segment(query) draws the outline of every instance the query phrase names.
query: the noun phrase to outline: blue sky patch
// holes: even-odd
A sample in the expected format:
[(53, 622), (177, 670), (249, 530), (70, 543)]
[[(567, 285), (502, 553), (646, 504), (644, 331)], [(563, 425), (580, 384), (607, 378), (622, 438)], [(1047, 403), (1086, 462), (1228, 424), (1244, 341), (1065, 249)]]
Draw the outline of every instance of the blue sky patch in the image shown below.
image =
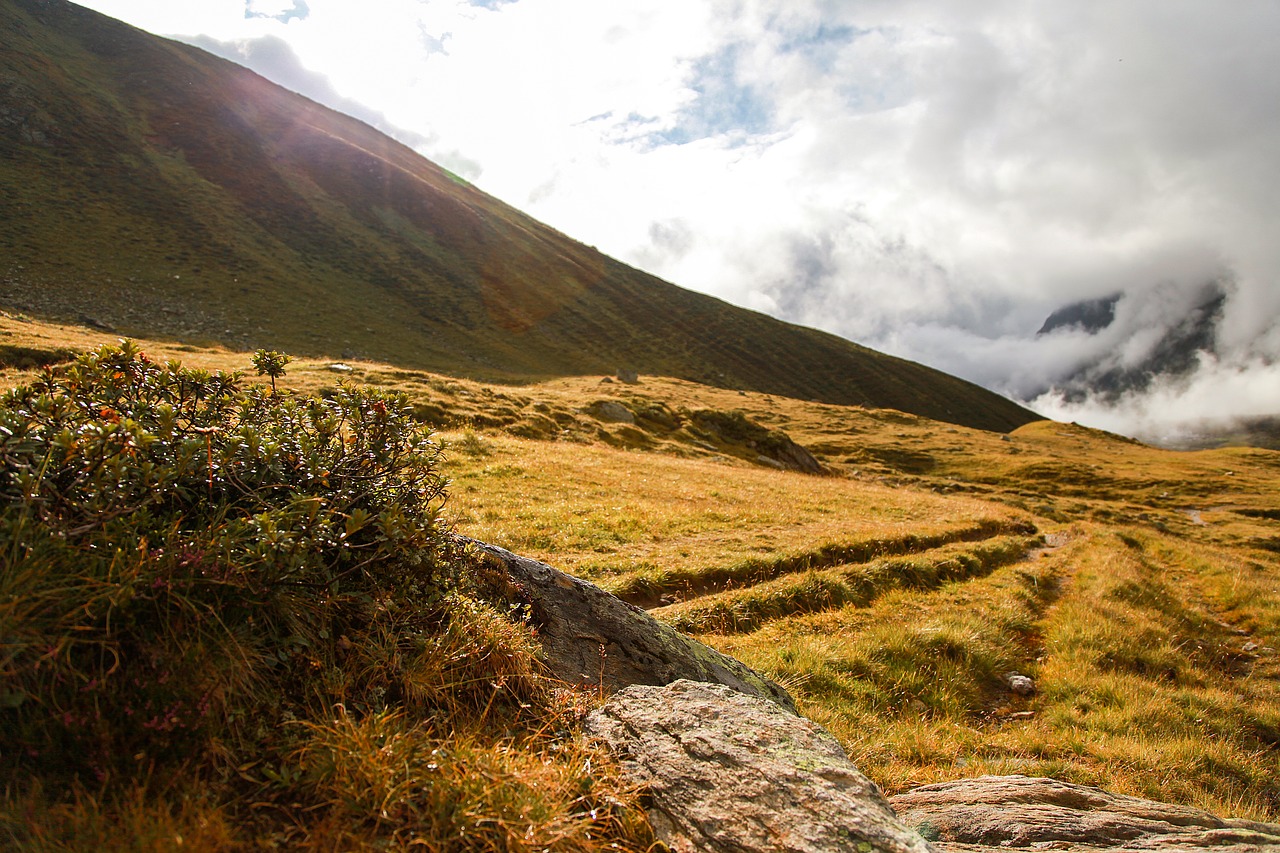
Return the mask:
[(294, 19), (306, 19), (310, 13), (306, 0), (294, 0), (292, 7), (277, 14), (270, 14), (253, 11), (253, 4), (250, 0), (246, 0), (244, 15), (246, 19), (257, 18), (269, 18), (285, 23)]
[(650, 138), (656, 144), (682, 145), (699, 139), (721, 136), (736, 136), (747, 137), (769, 132), (773, 129), (774, 111), (770, 97), (756, 86), (744, 84), (739, 80), (737, 70), (740, 57), (746, 47), (743, 43), (737, 43), (696, 61), (689, 86), (698, 95), (693, 102), (679, 111), (675, 127), (651, 134)]
[(782, 43), (781, 50), (785, 53), (799, 53), (804, 55), (806, 61), (823, 73), (828, 73), (833, 70), (841, 52), (860, 37), (869, 34), (872, 30), (865, 30), (850, 26), (827, 26), (821, 23), (816, 29), (795, 36)]

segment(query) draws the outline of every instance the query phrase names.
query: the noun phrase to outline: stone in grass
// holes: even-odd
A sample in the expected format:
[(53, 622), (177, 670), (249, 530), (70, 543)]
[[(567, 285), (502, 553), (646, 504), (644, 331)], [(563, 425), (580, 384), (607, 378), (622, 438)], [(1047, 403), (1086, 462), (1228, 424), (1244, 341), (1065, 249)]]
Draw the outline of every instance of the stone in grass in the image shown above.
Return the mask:
[(598, 420), (609, 423), (635, 424), (634, 414), (624, 405), (618, 401), (608, 400), (600, 400), (592, 403), (584, 410)]
[(1028, 696), (1033, 695), (1036, 691), (1035, 682), (1029, 677), (1015, 671), (1005, 673), (1001, 676), (1009, 688), (1013, 693), (1022, 696)]
[(801, 851), (805, 853), (929, 853), (930, 844), (899, 821), (876, 785), (857, 770), (835, 739), (817, 724), (787, 712), (776, 704), (719, 685), (682, 680), (660, 687), (635, 685), (621, 691), (584, 721), (587, 733), (604, 741), (621, 759), (625, 774), (647, 791), (650, 819), (658, 839), (678, 853)]
[(928, 785), (889, 799), (904, 822), (917, 828), (942, 851), (976, 853), (1026, 849), (1098, 853), (1102, 851), (1160, 850), (1169, 853), (1257, 853), (1280, 850), (1280, 825), (1219, 818), (1201, 810), (1111, 793), (1101, 789), (1051, 779), (1018, 776), (989, 776)]
[(608, 694), (634, 684), (661, 685), (684, 679), (718, 683), (777, 704), (793, 715), (796, 704), (784, 688), (741, 663), (685, 635), (647, 613), (588, 582), (562, 572), (546, 564), (473, 539), (458, 537), (460, 541), (470, 543), (497, 564), (510, 586), (502, 594), (509, 603), (526, 607), (542, 648), (544, 659), (553, 674), (567, 683), (592, 687)]

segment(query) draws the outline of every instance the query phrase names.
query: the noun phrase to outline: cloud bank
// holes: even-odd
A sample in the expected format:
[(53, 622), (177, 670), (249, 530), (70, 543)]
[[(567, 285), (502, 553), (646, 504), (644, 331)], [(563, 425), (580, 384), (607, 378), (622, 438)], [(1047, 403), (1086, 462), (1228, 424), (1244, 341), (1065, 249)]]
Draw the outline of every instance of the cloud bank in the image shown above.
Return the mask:
[[(95, 7), (161, 32), (181, 32), (244, 45), (239, 60), (289, 86), (330, 87), (333, 96), (380, 115), (419, 150), (559, 229), (677, 283), (946, 370), (1028, 402), (1044, 414), (1147, 436), (1185, 419), (1280, 413), (1280, 239), (1280, 109), (1280, 63), (1272, 43), (1280, 28), (1280, 5), (1262, 0), (1219, 6), (1191, 0), (1056, 3), (1043, 0), (621, 0), (604, 4), (587, 0), (401, 0), (277, 2), (228, 0), (156, 5), (154, 22), (142, 19), (143, 0), (95, 0)], [(1203, 356), (1190, 356), (1184, 372), (1117, 395), (1064, 391), (1084, 374), (1141, 365), (1215, 281), (1224, 298)], [(1114, 321), (1097, 332), (1066, 328), (1036, 335), (1048, 315), (1066, 304), (1119, 294)], [(189, 6), (185, 26), (174, 6)]]

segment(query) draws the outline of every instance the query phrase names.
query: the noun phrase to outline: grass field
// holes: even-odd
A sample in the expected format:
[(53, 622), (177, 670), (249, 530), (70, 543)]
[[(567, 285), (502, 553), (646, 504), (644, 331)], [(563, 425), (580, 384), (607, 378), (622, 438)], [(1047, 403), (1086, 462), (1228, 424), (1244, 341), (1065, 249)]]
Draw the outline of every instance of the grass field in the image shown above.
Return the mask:
[[(445, 513), (458, 531), (542, 560), (594, 581), (785, 683), (804, 712), (834, 732), (862, 769), (891, 793), (929, 782), (988, 773), (1046, 775), (1254, 819), (1280, 819), (1280, 453), (1248, 448), (1173, 453), (1071, 424), (1037, 422), (1002, 436), (889, 411), (825, 405), (645, 376), (636, 385), (581, 377), (525, 386), (488, 385), (361, 361), (342, 373), (319, 360), (292, 363), (284, 384), (317, 394), (340, 379), (403, 390), (445, 441), (450, 491)], [(88, 347), (109, 336), (10, 316), (0, 319), (8, 385), (20, 380), (34, 353)], [(189, 345), (146, 343), (148, 351), (203, 367), (248, 368), (249, 354)], [(782, 435), (809, 450), (823, 467), (822, 475), (782, 469), (761, 450)], [(1034, 679), (1034, 694), (1014, 694), (1005, 675), (1015, 672)], [(603, 400), (623, 406), (631, 418), (601, 418)], [(733, 422), (752, 430), (708, 427)]]

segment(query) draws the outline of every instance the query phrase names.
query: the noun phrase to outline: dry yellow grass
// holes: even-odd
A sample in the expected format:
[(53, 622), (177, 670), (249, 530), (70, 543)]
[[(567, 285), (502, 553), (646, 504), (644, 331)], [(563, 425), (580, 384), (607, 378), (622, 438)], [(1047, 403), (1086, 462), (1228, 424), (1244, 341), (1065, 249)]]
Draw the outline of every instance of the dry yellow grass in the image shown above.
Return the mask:
[[(535, 557), (652, 605), (678, 624), (723, 629), (700, 637), (791, 685), (806, 713), (833, 730), (865, 771), (889, 790), (987, 772), (1045, 774), (1243, 816), (1280, 819), (1280, 453), (1244, 448), (1187, 453), (1161, 450), (1075, 425), (1041, 422), (1002, 436), (890, 412), (810, 403), (650, 377), (633, 386), (586, 377), (518, 387), (487, 385), (363, 362), (340, 375), (320, 360), (292, 364), (284, 384), (318, 394), (340, 377), (405, 390), (449, 443), (450, 515), (460, 531)], [(828, 475), (803, 475), (758, 464), (752, 448), (690, 431), (688, 412), (735, 412), (813, 451)], [(85, 346), (110, 336), (0, 317), (0, 336), (14, 345)], [(149, 350), (198, 366), (248, 368), (248, 354), (148, 342)], [(635, 415), (635, 423), (604, 422), (587, 411), (602, 399), (620, 403)], [(1035, 677), (1039, 690), (1029, 698), (1011, 694), (1001, 676), (1012, 669)]]
[[(1091, 525), (1072, 530), (1073, 542), (1054, 552), (939, 591), (895, 591), (868, 607), (776, 620), (752, 635), (703, 636), (704, 640), (794, 684), (803, 711), (831, 729), (861, 765), (891, 792), (960, 776), (1013, 772), (1051, 776), (1257, 818), (1274, 819), (1277, 814), (1280, 724), (1280, 684), (1274, 619), (1280, 608), (1279, 568), (1274, 560), (1241, 564), (1227, 554), (1157, 534), (1129, 535)], [(1009, 691), (999, 676), (1010, 670), (1031, 676), (1039, 688), (1034, 696), (1020, 697)]]
[[(674, 596), (718, 573), (725, 583), (747, 584), (771, 575), (771, 565), (805, 555), (818, 555), (824, 546), (853, 546), (864, 542), (873, 551), (911, 550), (907, 540), (950, 540), (1016, 526), (1026, 515), (991, 503), (832, 477), (817, 477), (728, 461), (680, 458), (662, 454), (622, 450), (605, 445), (538, 441), (493, 435), (483, 456), (454, 453), (448, 469), (453, 481), (448, 509), (462, 532), (549, 562), (617, 591), (657, 588)], [(445, 433), (446, 446), (460, 437)]]

